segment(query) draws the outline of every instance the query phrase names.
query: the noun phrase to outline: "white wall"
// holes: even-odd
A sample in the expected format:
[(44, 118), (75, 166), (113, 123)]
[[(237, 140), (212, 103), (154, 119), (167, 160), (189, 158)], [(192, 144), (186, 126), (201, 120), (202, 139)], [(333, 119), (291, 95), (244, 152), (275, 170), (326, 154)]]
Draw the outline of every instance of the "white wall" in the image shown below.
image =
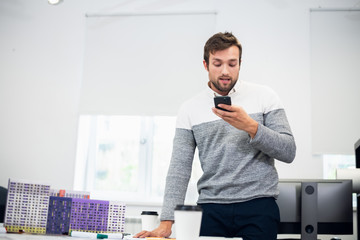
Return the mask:
[(0, 129), (0, 162), (0, 185), (7, 187), (7, 181), (9, 177), (15, 178), (41, 180), (49, 183), (57, 187), (72, 188), (77, 125), (78, 97), (81, 78), (82, 49), (83, 37), (83, 16), (81, 4), (70, 6), (66, 4), (56, 7), (51, 6), (45, 1), (16, 1), (6, 0), (0, 2), (0, 108), (1, 112)]
[[(219, 1), (211, 0), (150, 0), (109, 0), (105, 1), (91, 0), (66, 0), (58, 6), (50, 6), (46, 0), (0, 0), (0, 185), (7, 187), (8, 178), (32, 179), (48, 182), (55, 188), (64, 188), (69, 189), (73, 188), (79, 101), (82, 77), (82, 71), (85, 31), (85, 13), (114, 13), (128, 11), (217, 11), (216, 32), (228, 30), (233, 32), (243, 44), (244, 51), (240, 79), (269, 85), (277, 91), (285, 104), (288, 116), (298, 147), (296, 160), (290, 165), (280, 163), (276, 164), (281, 178), (322, 178), (322, 162), (311, 154), (311, 134), (310, 41), (310, 8), (351, 8), (360, 6), (358, 0), (310, 0), (302, 1), (280, 0), (225, 0)], [(135, 215), (148, 207), (134, 206), (128, 214)]]
[(79, 0), (75, 1), (66, 0), (58, 6), (50, 6), (46, 0), (1, 0), (0, 5), (0, 163), (0, 185), (6, 187), (8, 178), (32, 179), (46, 181), (56, 188), (65, 188), (69, 189), (73, 187), (79, 97), (81, 85), (84, 43), (85, 13), (112, 13), (128, 11), (217, 11), (216, 31), (232, 31), (244, 45), (243, 60), (240, 78), (250, 81), (269, 85), (277, 91), (284, 102), (290, 123), (296, 139), (298, 150), (295, 162), (291, 164), (277, 164), (281, 178), (322, 178), (322, 162), (312, 156), (311, 146), (310, 49), (309, 35), (310, 31), (310, 8), (350, 8), (359, 5), (359, 1), (353, 0), (338, 1), (334, 0), (323, 1), (317, 0), (298, 1), (284, 0), (250, 0), (238, 1), (234, 0), (212, 1), (201, 0), (195, 1), (178, 0), (174, 1), (157, 0), (147, 1), (114, 1)]

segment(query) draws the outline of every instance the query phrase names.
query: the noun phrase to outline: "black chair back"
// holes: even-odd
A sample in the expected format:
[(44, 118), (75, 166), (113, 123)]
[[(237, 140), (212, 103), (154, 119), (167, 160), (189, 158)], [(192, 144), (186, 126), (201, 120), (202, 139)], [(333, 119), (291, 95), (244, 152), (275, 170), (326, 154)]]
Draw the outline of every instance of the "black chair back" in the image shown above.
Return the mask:
[(6, 188), (0, 186), (0, 223), (3, 223), (4, 222), (5, 212), (7, 196), (7, 192), (8, 192)]

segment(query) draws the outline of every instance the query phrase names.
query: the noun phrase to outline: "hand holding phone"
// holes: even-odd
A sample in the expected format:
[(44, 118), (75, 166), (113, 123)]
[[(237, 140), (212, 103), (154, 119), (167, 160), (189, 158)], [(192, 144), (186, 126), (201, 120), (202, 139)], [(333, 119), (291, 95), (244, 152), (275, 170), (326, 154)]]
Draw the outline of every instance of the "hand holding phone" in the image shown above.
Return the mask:
[(217, 96), (215, 97), (214, 98), (214, 103), (216, 108), (224, 111), (228, 111), (229, 113), (229, 111), (220, 107), (218, 107), (218, 104), (222, 104), (231, 105), (231, 98), (228, 96)]

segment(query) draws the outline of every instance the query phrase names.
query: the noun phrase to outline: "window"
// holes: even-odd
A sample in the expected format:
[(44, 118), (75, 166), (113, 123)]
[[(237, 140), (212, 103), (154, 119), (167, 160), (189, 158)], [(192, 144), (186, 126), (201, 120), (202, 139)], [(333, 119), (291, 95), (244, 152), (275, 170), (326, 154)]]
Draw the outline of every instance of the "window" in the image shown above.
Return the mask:
[(355, 168), (355, 156), (353, 155), (339, 155), (325, 154), (327, 155), (323, 155), (324, 173), (324, 178), (327, 179), (336, 179), (336, 169), (344, 169)]
[[(325, 154), (327, 155), (323, 155), (323, 166), (324, 166), (323, 170), (324, 170), (323, 174), (325, 179), (336, 179), (336, 169), (346, 169), (355, 168), (355, 156), (353, 155), (343, 155)], [(357, 206), (356, 194), (354, 192), (353, 197), (353, 207)]]
[[(79, 124), (77, 159), (75, 177), (75, 188), (82, 190), (90, 191), (92, 196), (98, 199), (106, 198), (112, 200), (118, 200), (136, 202), (161, 202), (163, 197), (166, 176), (171, 157), (176, 118), (172, 116), (81, 116)], [(188, 199), (196, 200), (197, 196), (196, 189), (196, 181), (200, 176), (201, 172), (196, 153), (195, 157), (192, 178), (189, 185)]]

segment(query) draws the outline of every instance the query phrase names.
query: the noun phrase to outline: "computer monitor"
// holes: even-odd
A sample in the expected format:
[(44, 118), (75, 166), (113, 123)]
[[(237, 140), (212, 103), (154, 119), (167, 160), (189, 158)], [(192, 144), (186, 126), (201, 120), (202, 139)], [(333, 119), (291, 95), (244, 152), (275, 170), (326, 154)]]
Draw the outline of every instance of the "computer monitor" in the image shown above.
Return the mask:
[[(355, 152), (355, 158), (356, 168), (360, 168), (360, 139), (354, 144)], [(360, 195), (358, 192), (357, 194), (357, 222), (358, 240), (360, 239)]]
[[(344, 235), (353, 234), (353, 219), (352, 196), (352, 180), (279, 180), (279, 187), (280, 193), (277, 201), (280, 211), (280, 223), (278, 231), (279, 234), (302, 234), (302, 228), (304, 228), (306, 224), (301, 221), (305, 219), (304, 213), (313, 217), (317, 222), (317, 234), (325, 234)], [(306, 201), (302, 200), (305, 196), (302, 196), (302, 184), (314, 183), (317, 187), (317, 197), (312, 203), (307, 200)], [(318, 211), (306, 213), (306, 211), (311, 209), (311, 204), (315, 205)]]
[(356, 168), (360, 168), (360, 139), (354, 144), (355, 150), (355, 156), (356, 164)]

